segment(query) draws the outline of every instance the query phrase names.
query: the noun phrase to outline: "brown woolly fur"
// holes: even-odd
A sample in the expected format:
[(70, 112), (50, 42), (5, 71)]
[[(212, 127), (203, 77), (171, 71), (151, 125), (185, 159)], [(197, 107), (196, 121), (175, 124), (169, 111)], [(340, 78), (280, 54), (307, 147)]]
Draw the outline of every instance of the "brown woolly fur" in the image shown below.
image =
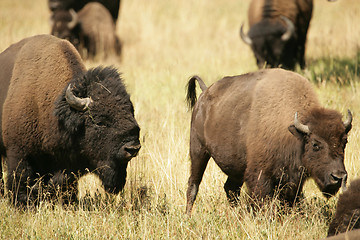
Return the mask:
[[(26, 39), (22, 42), (13, 45), (0, 56), (0, 60), (6, 62), (9, 52), (14, 52), (15, 59), (13, 67), (12, 75), (2, 76), (0, 82), (10, 82), (3, 107), (2, 116), (2, 134), (3, 140), (2, 147), (6, 151), (1, 155), (6, 156), (7, 170), (7, 186), (13, 203), (22, 206), (29, 202), (35, 201), (43, 183), (47, 191), (52, 195), (55, 189), (69, 190), (70, 195), (67, 201), (72, 201), (76, 199), (76, 179), (89, 171), (98, 174), (107, 192), (118, 193), (124, 186), (126, 179), (126, 169), (129, 160), (136, 155), (140, 148), (139, 137), (139, 127), (134, 117), (134, 109), (129, 96), (116, 69), (109, 67), (98, 67), (87, 71), (75, 48), (67, 41), (48, 35), (40, 35)], [(73, 95), (79, 99), (90, 99), (90, 105), (81, 112), (66, 96), (68, 87)]]
[[(299, 63), (301, 68), (305, 68), (305, 61), (304, 57), (305, 51), (305, 46), (309, 24), (312, 16), (313, 0), (252, 0), (248, 12), (249, 29), (248, 36), (252, 42), (251, 47), (254, 53), (259, 68), (268, 67), (280, 67), (288, 69), (294, 69), (296, 64)], [(294, 25), (294, 31), (291, 36), (286, 40), (282, 39), (282, 35), (287, 31), (288, 25), (283, 19), (285, 17)]]
[(110, 12), (114, 22), (116, 24), (118, 17), (120, 5), (121, 0), (48, 0), (48, 4), (49, 8), (51, 11), (64, 10), (68, 10), (73, 9), (77, 12), (81, 10), (87, 3), (92, 2), (98, 2), (100, 3)]
[[(215, 83), (202, 93), (194, 107), (191, 121), (190, 142), (191, 174), (188, 181), (187, 200), (187, 213), (190, 214), (201, 180), (210, 156), (228, 177), (224, 187), (229, 200), (234, 201), (239, 196), (241, 187), (245, 181), (250, 195), (259, 200), (274, 196), (276, 190), (280, 189), (279, 198), (291, 206), (301, 194), (304, 182), (307, 178), (312, 177), (322, 192), (328, 197), (334, 195), (346, 180), (347, 175), (344, 164), (344, 151), (347, 140), (347, 133), (351, 127), (346, 127), (342, 121), (342, 117), (338, 112), (321, 107), (309, 81), (295, 73), (279, 69), (269, 69), (243, 75), (224, 78)], [(295, 120), (295, 113), (298, 114), (300, 123), (306, 127), (299, 127)], [(188, 98), (190, 102), (194, 99)], [(187, 95), (192, 96), (193, 92)]]
[[(329, 227), (328, 236), (332, 236), (341, 233), (353, 230), (354, 229), (359, 229), (360, 227), (360, 179), (351, 182), (351, 183), (349, 188), (343, 193), (339, 197), (338, 201), (335, 215)], [(358, 230), (357, 236), (360, 237), (360, 230)]]

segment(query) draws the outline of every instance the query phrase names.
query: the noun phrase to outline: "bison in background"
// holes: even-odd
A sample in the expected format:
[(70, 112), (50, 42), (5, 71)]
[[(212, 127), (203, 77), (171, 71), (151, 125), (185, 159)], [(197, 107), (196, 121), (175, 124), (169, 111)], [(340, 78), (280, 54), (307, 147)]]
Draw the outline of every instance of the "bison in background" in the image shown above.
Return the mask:
[[(335, 215), (329, 227), (328, 236), (332, 236), (341, 233), (349, 231), (353, 229), (360, 229), (360, 200), (359, 202), (360, 196), (360, 178), (351, 183), (349, 188), (339, 196), (339, 200), (338, 201)], [(358, 232), (358, 239), (360, 239), (360, 235)]]
[[(224, 187), (228, 200), (233, 201), (238, 198), (242, 186), (245, 181), (249, 192), (255, 200), (260, 200), (274, 196), (279, 189), (279, 199), (290, 206), (297, 201), (306, 179), (313, 178), (319, 188), (327, 198), (336, 194), (341, 185), (345, 187), (347, 176), (344, 164), (344, 152), (347, 141), (347, 135), (352, 127), (352, 116), (349, 110), (347, 120), (343, 123), (341, 114), (337, 111), (321, 107), (317, 97), (309, 81), (298, 74), (280, 69), (267, 69), (243, 75), (223, 78), (208, 88), (199, 77), (193, 77), (188, 81), (187, 99), (193, 110), (191, 121), (190, 144), (191, 171), (188, 183), (186, 213), (190, 214), (205, 170), (210, 156), (228, 177)], [(196, 81), (198, 81), (203, 91), (196, 102)]]
[(256, 59), (259, 68), (268, 67), (281, 67), (287, 69), (293, 70), (298, 62), (302, 70), (305, 66), (305, 46), (309, 24), (312, 16), (313, 0), (252, 0), (248, 10), (249, 31), (247, 35), (243, 31), (243, 24), (240, 29), (240, 35), (242, 40), (251, 47)]
[(93, 2), (86, 5), (77, 13), (73, 10), (58, 10), (54, 11), (51, 17), (51, 21), (52, 27), (51, 34), (60, 38), (69, 40), (78, 50), (83, 58), (92, 58), (98, 55), (105, 57), (112, 55), (116, 55), (120, 56), (121, 52), (121, 43), (116, 33), (116, 29), (115, 25), (112, 21), (109, 11), (102, 5), (99, 3)]
[(5, 66), (6, 72), (0, 72), (0, 85), (8, 90), (1, 90), (0, 103), (2, 117), (0, 123), (0, 141), (1, 157), (6, 160), (7, 168), (7, 179), (6, 183), (13, 203), (22, 206), (37, 200), (38, 194), (43, 187), (53, 195), (55, 190), (70, 191), (68, 201), (73, 201), (76, 197), (76, 183), (78, 178), (90, 171), (99, 176), (106, 191), (115, 194), (123, 189), (126, 179), (126, 170), (129, 160), (136, 156), (140, 148), (139, 135), (140, 129), (134, 117), (134, 109), (124, 85), (116, 69), (109, 67), (99, 67), (87, 70), (74, 46), (67, 41), (48, 35), (40, 35), (25, 39), (11, 46), (0, 54), (0, 66)]
[(358, 229), (356, 230), (350, 231), (339, 234), (334, 236), (328, 237), (322, 240), (359, 240), (360, 238), (360, 229)]
[(92, 2), (98, 2), (102, 4), (110, 13), (112, 17), (114, 23), (115, 25), (118, 18), (118, 17), (120, 6), (120, 0), (48, 0), (48, 4), (49, 8), (52, 12), (59, 10), (68, 10), (73, 9), (77, 12), (81, 10), (87, 3)]

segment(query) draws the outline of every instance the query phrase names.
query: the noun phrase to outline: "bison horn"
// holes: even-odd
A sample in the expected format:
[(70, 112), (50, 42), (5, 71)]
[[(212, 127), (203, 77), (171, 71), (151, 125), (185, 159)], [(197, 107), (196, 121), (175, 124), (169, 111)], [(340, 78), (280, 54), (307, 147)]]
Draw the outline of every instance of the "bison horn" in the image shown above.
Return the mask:
[(308, 126), (301, 123), (298, 118), (298, 112), (295, 113), (294, 121), (294, 125), (297, 130), (301, 132), (306, 134), (310, 134), (310, 131)]
[(350, 110), (348, 108), (348, 113), (347, 118), (344, 123), (345, 128), (347, 129), (351, 127), (352, 119), (352, 114)]
[(243, 41), (248, 45), (252, 45), (252, 41), (250, 37), (243, 32), (243, 28), (244, 24), (242, 24), (240, 30), (240, 36)]
[(294, 33), (295, 31), (295, 27), (292, 21), (288, 18), (284, 16), (280, 16), (281, 18), (286, 24), (287, 25), (285, 33), (281, 36), (282, 41), (286, 41), (289, 40)]
[(70, 106), (71, 107), (77, 110), (82, 111), (86, 110), (88, 107), (92, 102), (91, 98), (90, 97), (86, 98), (82, 98), (76, 97), (73, 93), (71, 89), (71, 84), (69, 84), (67, 89), (66, 91), (65, 98), (67, 102)]
[(69, 12), (71, 16), (71, 20), (67, 25), (69, 29), (73, 29), (77, 24), (78, 22), (78, 18), (77, 13), (73, 10), (75, 9), (70, 9)]

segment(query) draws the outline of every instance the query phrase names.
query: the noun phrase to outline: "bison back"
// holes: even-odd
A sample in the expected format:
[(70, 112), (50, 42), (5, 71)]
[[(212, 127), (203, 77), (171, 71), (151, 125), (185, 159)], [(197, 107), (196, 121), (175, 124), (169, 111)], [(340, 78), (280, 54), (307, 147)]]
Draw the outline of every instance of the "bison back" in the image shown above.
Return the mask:
[(308, 80), (295, 73), (280, 69), (268, 69), (239, 76), (225, 77), (208, 88), (200, 97), (194, 108), (192, 119), (191, 134), (203, 142), (221, 169), (227, 174), (239, 174), (235, 171), (242, 171), (245, 165), (249, 165), (249, 158), (255, 158), (259, 154), (268, 159), (275, 157), (283, 159), (284, 142), (295, 144), (296, 140), (287, 129), (293, 122), (295, 112), (299, 112), (300, 119), (304, 112), (314, 106), (319, 105), (318, 100)]

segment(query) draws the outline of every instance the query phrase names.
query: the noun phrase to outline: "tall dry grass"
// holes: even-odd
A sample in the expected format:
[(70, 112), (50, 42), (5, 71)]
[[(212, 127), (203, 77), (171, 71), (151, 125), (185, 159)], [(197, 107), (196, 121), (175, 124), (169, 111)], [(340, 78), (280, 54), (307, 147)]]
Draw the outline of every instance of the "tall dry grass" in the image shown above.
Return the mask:
[[(238, 34), (240, 23), (246, 22), (249, 0), (227, 1), (215, 0), (211, 1), (123, 0), (117, 31), (124, 43), (122, 62), (112, 59), (104, 61), (85, 61), (88, 68), (100, 65), (115, 65), (121, 71), (136, 110), (136, 117), (141, 127), (142, 148), (138, 157), (132, 160), (128, 168), (128, 177), (124, 192), (115, 199), (89, 199), (87, 204), (65, 208), (44, 201), (36, 210), (19, 211), (9, 205), (6, 198), (0, 198), (0, 239), (7, 239), (200, 239), (316, 239), (326, 236), (328, 224), (335, 210), (336, 198), (326, 201), (311, 180), (305, 186), (305, 202), (283, 215), (276, 200), (269, 202), (257, 215), (248, 210), (245, 187), (238, 207), (232, 209), (227, 202), (223, 187), (226, 177), (211, 160), (204, 176), (191, 218), (185, 217), (185, 195), (190, 163), (188, 154), (190, 115), (185, 103), (185, 84), (191, 75), (198, 74), (209, 84), (226, 75), (236, 75), (256, 70), (255, 60), (249, 47), (241, 42)], [(335, 3), (330, 3), (325, 0), (315, 0), (315, 7), (308, 37), (306, 56), (308, 68), (301, 73), (311, 80), (324, 106), (336, 109), (345, 114), (348, 107), (354, 114), (353, 129), (350, 134), (345, 163), (351, 180), (360, 175), (359, 151), (360, 145), (358, 116), (360, 111), (359, 76), (360, 2), (356, 0), (339, 0)], [(0, 51), (23, 38), (37, 34), (49, 33), (49, 13), (46, 0), (0, 0)], [(95, 177), (90, 176), (81, 180), (81, 190), (98, 188), (100, 184)]]

